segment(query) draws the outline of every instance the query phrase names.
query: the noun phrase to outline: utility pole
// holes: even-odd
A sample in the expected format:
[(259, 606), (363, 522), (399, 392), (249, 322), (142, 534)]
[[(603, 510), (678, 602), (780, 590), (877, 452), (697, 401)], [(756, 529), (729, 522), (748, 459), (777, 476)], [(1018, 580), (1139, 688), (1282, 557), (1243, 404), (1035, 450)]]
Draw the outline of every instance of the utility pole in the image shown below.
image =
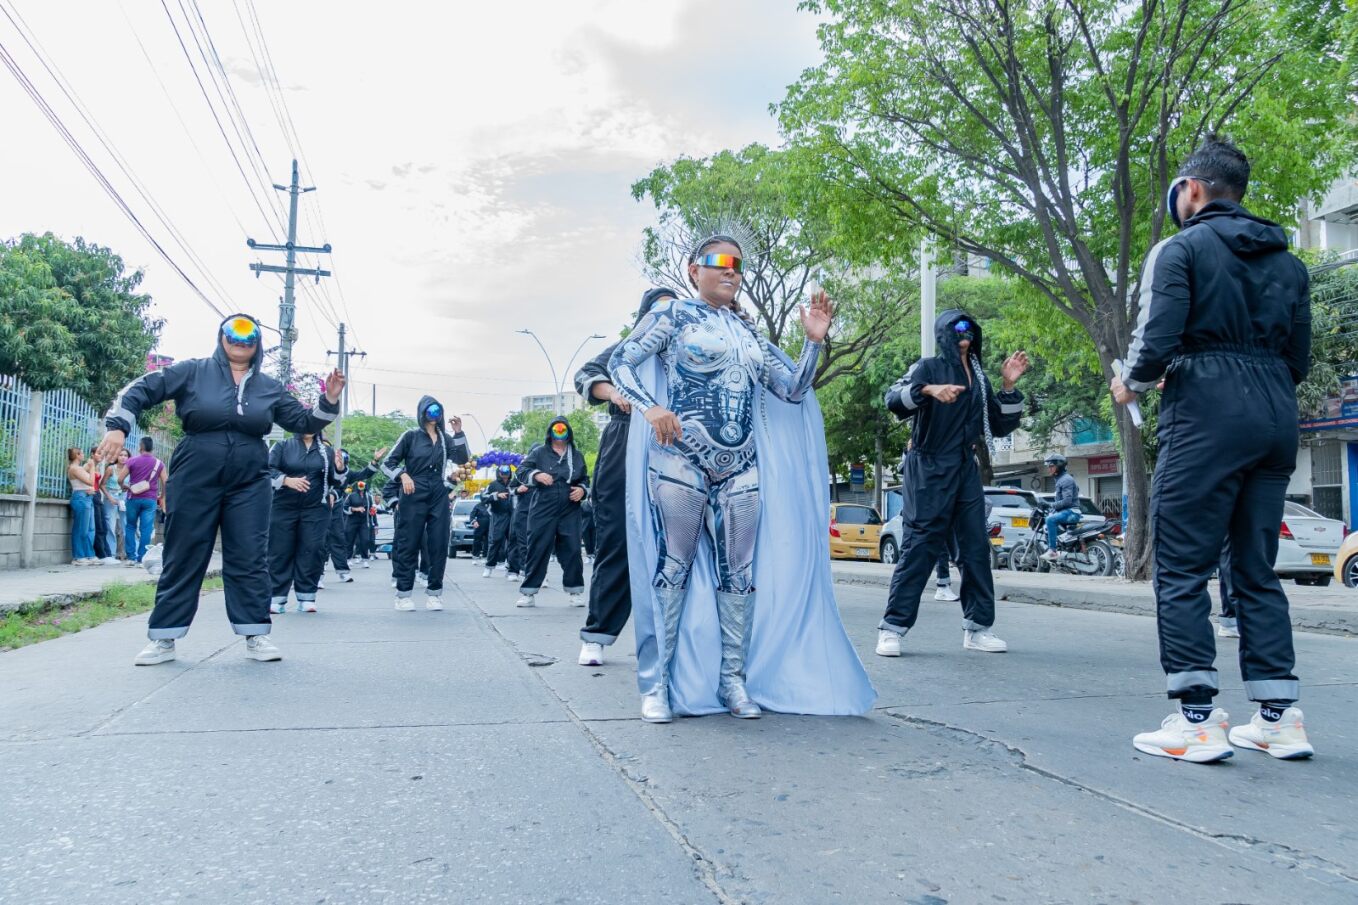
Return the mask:
[(934, 322), (935, 318), (937, 273), (934, 264), (934, 242), (932, 236), (921, 239), (920, 254), (921, 303), (921, 357), (929, 357), (935, 354)]
[(336, 427), (332, 442), (336, 448), (342, 447), (342, 420), (348, 412), (348, 397), (349, 359), (355, 355), (366, 358), (366, 352), (346, 350), (346, 325), (341, 322), (338, 326), (338, 351), (328, 350), (327, 355), (336, 355), (338, 366), (345, 378), (346, 382), (340, 404), (340, 414), (336, 421)]
[(282, 245), (259, 243), (247, 237), (247, 246), (256, 250), (279, 251), (286, 253), (286, 265), (282, 267), (257, 263), (249, 265), (258, 277), (264, 272), (284, 273), (284, 295), (280, 302), (279, 329), (282, 338), (279, 351), (280, 363), (279, 379), (286, 384), (291, 377), (292, 347), (297, 337), (295, 326), (295, 275), (313, 276), (318, 284), (321, 277), (332, 275), (328, 270), (296, 267), (296, 253), (331, 254), (332, 247), (328, 242), (321, 247), (297, 246), (298, 195), (315, 191), (315, 187), (299, 187), (298, 161), (292, 160), (291, 186), (273, 185), (276, 190), (288, 192), (290, 197), (287, 244)]

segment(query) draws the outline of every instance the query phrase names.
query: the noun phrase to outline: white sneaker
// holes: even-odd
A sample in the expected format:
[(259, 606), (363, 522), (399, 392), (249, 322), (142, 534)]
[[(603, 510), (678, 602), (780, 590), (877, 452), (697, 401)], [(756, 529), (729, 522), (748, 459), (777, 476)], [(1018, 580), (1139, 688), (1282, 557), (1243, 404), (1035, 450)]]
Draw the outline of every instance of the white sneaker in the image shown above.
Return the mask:
[(1217, 636), (1223, 638), (1240, 638), (1238, 628), (1222, 624), (1218, 624)]
[(365, 570), (370, 568), (370, 564), (368, 560), (365, 559), (360, 561), (360, 567)]
[(270, 613), (274, 615), (284, 614), (286, 610), (286, 602), (282, 603), (270, 603)]
[(71, 564), (77, 566), (88, 566), (96, 563), (97, 561), (91, 558), (80, 558), (76, 559), (73, 559)]
[(898, 657), (902, 655), (901, 644), (901, 634), (888, 630), (880, 630), (875, 651), (877, 655), (885, 657)]
[(394, 577), (390, 581), (390, 585), (393, 589), (397, 587), (397, 581)]
[(1043, 559), (1050, 562), (1056, 562), (1059, 558), (1059, 554), (1053, 550), (1049, 549), (1040, 556)]
[(485, 568), (482, 573), (482, 577), (485, 578), (491, 577), (493, 573), (493, 570), (489, 568)]
[(245, 653), (247, 658), (263, 662), (281, 660), (281, 652), (272, 642), (267, 635), (247, 636)]
[(495, 571), (500, 572), (507, 572), (507, 563), (502, 562), (497, 565)]
[(644, 695), (642, 699), (641, 718), (647, 723), (670, 723), (673, 719), (673, 713), (666, 699), (667, 695), (663, 691), (659, 694)]
[(506, 575), (506, 580), (511, 582), (520, 580), (518, 573), (512, 572), (508, 572)]
[(300, 603), (299, 602), (300, 611), (307, 613), (317, 613), (317, 607), (315, 601), (305, 601)]
[(119, 561), (116, 557), (110, 556), (112, 557), (106, 557), (98, 561), (103, 565), (118, 565)]
[(175, 641), (171, 639), (151, 640), (146, 647), (138, 654), (134, 661), (134, 665), (152, 665), (175, 660), (176, 656)]
[(935, 600), (942, 601), (958, 601), (960, 598), (958, 594), (952, 590), (951, 585), (939, 585), (936, 590), (935, 596)]
[(516, 602), (516, 607), (525, 608), (530, 608), (535, 607), (535, 598), (530, 595), (521, 595)]
[(1262, 751), (1276, 758), (1285, 760), (1308, 758), (1315, 755), (1304, 728), (1302, 711), (1295, 707), (1288, 707), (1283, 713), (1282, 719), (1275, 723), (1266, 722), (1256, 711), (1250, 723), (1230, 728), (1229, 740), (1232, 745), (1251, 750)]
[(434, 611), (440, 611), (444, 609), (440, 598), (436, 596), (426, 596), (425, 606), (427, 610)]
[(590, 642), (584, 642), (581, 649), (578, 660), (579, 665), (584, 666), (601, 666), (604, 662), (603, 656), (604, 648), (602, 644)]
[(317, 590), (321, 590), (325, 589), (323, 578), (317, 581)]
[(573, 593), (568, 595), (568, 599), (570, 607), (583, 607), (587, 605), (587, 601), (583, 593)]
[(395, 609), (398, 611), (413, 611), (414, 607), (412, 599), (409, 597), (397, 597), (395, 600)]
[(1196, 724), (1190, 723), (1181, 712), (1175, 712), (1163, 719), (1160, 730), (1137, 734), (1133, 740), (1134, 748), (1147, 754), (1198, 763), (1210, 763), (1230, 758), (1234, 752), (1227, 738), (1228, 715), (1223, 709), (1215, 708), (1206, 722)]
[(963, 645), (964, 649), (975, 650), (986, 652), (1004, 652), (1008, 650), (1007, 643), (997, 637), (988, 630), (973, 631), (964, 629), (964, 638)]
[(350, 573), (346, 571), (338, 573), (338, 580), (342, 583), (352, 583), (354, 580)]
[(428, 583), (428, 579), (427, 575), (417, 572), (416, 576), (416, 580), (422, 587), (427, 587)]

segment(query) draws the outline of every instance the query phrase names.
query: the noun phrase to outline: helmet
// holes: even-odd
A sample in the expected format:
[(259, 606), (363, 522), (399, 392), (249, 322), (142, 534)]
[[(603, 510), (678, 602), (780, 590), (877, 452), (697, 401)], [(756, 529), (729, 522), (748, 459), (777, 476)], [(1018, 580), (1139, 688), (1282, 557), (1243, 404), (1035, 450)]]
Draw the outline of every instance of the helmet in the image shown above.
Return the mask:
[(1065, 469), (1068, 463), (1066, 457), (1053, 453), (1046, 456), (1044, 460), (1045, 465), (1051, 467), (1053, 466), (1059, 469)]

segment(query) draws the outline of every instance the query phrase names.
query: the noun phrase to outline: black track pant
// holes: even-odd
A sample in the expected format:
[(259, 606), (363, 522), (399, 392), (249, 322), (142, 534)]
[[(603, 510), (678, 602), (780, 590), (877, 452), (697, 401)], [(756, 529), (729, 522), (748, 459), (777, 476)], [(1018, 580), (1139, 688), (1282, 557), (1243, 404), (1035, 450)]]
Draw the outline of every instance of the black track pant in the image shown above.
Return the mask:
[(535, 491), (529, 491), (528, 493), (517, 495), (513, 518), (510, 523), (509, 534), (509, 548), (507, 564), (508, 571), (522, 576), (526, 570), (528, 528), (531, 504)]
[(489, 534), (490, 530), (489, 525), (490, 517), (488, 516), (478, 522), (478, 526), (474, 532), (471, 553), (473, 557), (485, 556), (487, 552), (489, 543)]
[(491, 516), (490, 536), (486, 564), (486, 568), (494, 568), (500, 563), (505, 561), (510, 554), (510, 528), (514, 512), (511, 510), (503, 513), (493, 512)]
[(1153, 582), (1156, 595), (1161, 657), (1170, 697), (1192, 701), (1209, 701), (1218, 689), (1208, 578), (1221, 559), (1223, 541), (1230, 541), (1229, 582), (1238, 624), (1240, 666), (1247, 696), (1253, 701), (1292, 702), (1299, 697), (1288, 602), (1274, 569), (1285, 494), (1295, 463), (1299, 439), (1294, 385), (1282, 359), (1213, 351), (1176, 358), (1161, 400), (1159, 423), (1160, 450), (1153, 482), (1150, 512), (1155, 541)]
[(582, 641), (610, 645), (615, 642), (631, 615), (631, 594), (626, 533), (626, 457), (629, 421), (616, 419), (609, 422), (602, 435), (592, 483), (595, 531), (595, 555), (590, 586), (589, 607), (585, 625), (580, 634)]
[(337, 573), (349, 573), (348, 553), (349, 543), (347, 532), (347, 518), (342, 501), (336, 503), (330, 512), (327, 541), (332, 566)]
[[(446, 489), (440, 481), (436, 487), (416, 487), (415, 493), (402, 495), (394, 542), (394, 576), (397, 581), (397, 597), (411, 597), (416, 568), (426, 544), (434, 551), (447, 550), (451, 518)], [(446, 555), (435, 555), (428, 558), (428, 596), (442, 596), (443, 579), (447, 560)]]
[(1231, 627), (1236, 627), (1236, 610), (1230, 576), (1230, 547), (1229, 542), (1222, 549), (1218, 568), (1221, 611), (1220, 624)]
[(549, 487), (541, 487), (532, 494), (529, 508), (526, 569), (520, 591), (530, 597), (540, 590), (546, 575), (550, 558), (554, 553), (563, 570), (563, 589), (568, 593), (581, 593), (585, 589), (581, 548), (582, 520), (583, 515), (580, 504), (569, 500), (570, 486), (563, 484), (555, 484)]
[(267, 557), (270, 512), (273, 492), (268, 476), (267, 449), (261, 439), (233, 433), (189, 434), (175, 449), (168, 472), (173, 488), (168, 494), (162, 573), (157, 584), (156, 599), (147, 634), (152, 640), (180, 638), (186, 635), (198, 607), (201, 587), (220, 530), (226, 612), (236, 634), (247, 636), (269, 634), (271, 627), (269, 608), (270, 585)]
[(357, 558), (368, 559), (371, 554), (371, 545), (372, 534), (367, 514), (352, 514), (347, 515), (346, 534), (348, 555)]
[(595, 517), (594, 513), (592, 512), (587, 515), (582, 513), (582, 536), (584, 551), (590, 556), (594, 556), (596, 552), (597, 542), (597, 535)]
[(903, 634), (916, 624), (923, 589), (951, 538), (955, 538), (961, 572), (959, 595), (964, 617), (963, 625), (966, 630), (988, 629), (995, 621), (994, 591), (989, 544), (985, 524), (985, 500), (976, 461), (970, 448), (945, 456), (926, 455), (913, 450), (906, 454), (902, 474), (902, 545), (890, 585), (887, 608), (879, 628)]
[(286, 604), (290, 590), (294, 591), (299, 602), (315, 601), (318, 581), (324, 564), (326, 535), (329, 524), (330, 511), (324, 504), (308, 506), (280, 506), (275, 502), (270, 518), (269, 541), (269, 570), (272, 582), (271, 603)]

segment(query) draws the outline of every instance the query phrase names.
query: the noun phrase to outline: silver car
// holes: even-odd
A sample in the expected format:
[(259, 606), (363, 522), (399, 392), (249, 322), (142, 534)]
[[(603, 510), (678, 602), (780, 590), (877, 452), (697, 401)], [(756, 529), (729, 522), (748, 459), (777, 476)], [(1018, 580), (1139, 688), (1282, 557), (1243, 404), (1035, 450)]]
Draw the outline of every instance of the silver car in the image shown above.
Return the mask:
[(1294, 579), (1297, 584), (1327, 586), (1332, 579), (1336, 556), (1345, 534), (1345, 522), (1327, 518), (1295, 502), (1287, 501), (1284, 505), (1284, 519), (1280, 528), (1280, 539), (1273, 569), (1280, 577)]
[[(1003, 563), (1015, 543), (1026, 538), (1028, 534), (1028, 522), (1036, 502), (1035, 496), (1030, 492), (1014, 488), (986, 486), (983, 490), (990, 508), (989, 523), (999, 522), (1001, 528), (1000, 543), (994, 545), (999, 562)], [(899, 513), (883, 526), (880, 537), (880, 549), (881, 561), (885, 563), (895, 563), (901, 547), (902, 529), (902, 518)]]

